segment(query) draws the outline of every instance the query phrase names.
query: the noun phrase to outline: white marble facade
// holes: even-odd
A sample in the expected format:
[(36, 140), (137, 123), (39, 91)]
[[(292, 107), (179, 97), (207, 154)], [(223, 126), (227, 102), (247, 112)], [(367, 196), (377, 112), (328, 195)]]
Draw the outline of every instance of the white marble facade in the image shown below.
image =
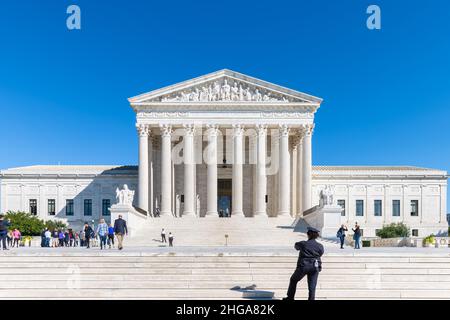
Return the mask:
[[(15, 210), (30, 211), (30, 200), (37, 204), (37, 214), (44, 218), (59, 218), (75, 221), (100, 218), (106, 202), (115, 203), (115, 189), (125, 184), (137, 192), (134, 205), (152, 216), (157, 207), (163, 216), (184, 217), (218, 217), (219, 210), (228, 211), (233, 216), (258, 217), (301, 216), (303, 212), (318, 204), (320, 191), (329, 185), (333, 191), (334, 202), (345, 203), (345, 214), (341, 218), (342, 223), (353, 224), (356, 220), (361, 224), (365, 236), (374, 236), (376, 230), (386, 223), (404, 221), (421, 237), (429, 234), (446, 232), (446, 199), (447, 175), (446, 171), (408, 167), (312, 167), (312, 137), (315, 127), (314, 116), (322, 101), (318, 98), (228, 70), (216, 72), (128, 99), (136, 115), (136, 125), (139, 144), (139, 167), (95, 166), (34, 166), (0, 171), (0, 211)], [(73, 199), (73, 215), (67, 216), (66, 202)], [(85, 216), (86, 201), (92, 208), (92, 216)], [(55, 202), (55, 216), (47, 213)], [(363, 207), (362, 217), (356, 214), (356, 202), (360, 211)]]

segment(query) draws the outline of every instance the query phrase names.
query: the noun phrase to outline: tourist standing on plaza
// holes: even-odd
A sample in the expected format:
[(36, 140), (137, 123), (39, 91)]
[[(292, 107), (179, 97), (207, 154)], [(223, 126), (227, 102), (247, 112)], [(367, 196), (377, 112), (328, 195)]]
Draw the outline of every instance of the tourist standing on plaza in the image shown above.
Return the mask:
[(51, 235), (51, 233), (47, 227), (45, 230), (45, 247), (50, 247)]
[(168, 236), (169, 242), (169, 246), (172, 247), (173, 247), (173, 241), (174, 237), (172, 233), (170, 231)]
[(12, 230), (9, 230), (6, 236), (7, 242), (7, 246), (10, 247), (12, 246), (13, 241), (13, 237)]
[(16, 246), (18, 248), (19, 246), (19, 241), (20, 243), (21, 234), (20, 232), (16, 227), (12, 233), (13, 239), (13, 243), (12, 247)]
[(167, 243), (166, 239), (166, 235), (164, 227), (161, 232), (161, 242), (163, 243)]
[(51, 246), (54, 247), (58, 247), (59, 235), (57, 229), (54, 229), (52, 233), (52, 242)]
[(344, 249), (344, 244), (346, 235), (345, 232), (349, 230), (348, 229), (344, 224), (342, 224), (337, 233), (337, 237), (339, 238), (340, 242), (340, 248), (343, 249)]
[(360, 249), (360, 242), (361, 234), (360, 227), (356, 221), (355, 226), (355, 227), (356, 228), (352, 229), (354, 233), (353, 238), (355, 242), (355, 249)]
[(4, 215), (1, 215), (0, 213), (0, 241), (3, 247), (3, 250), (10, 250), (7, 248), (6, 239), (8, 231), (8, 226), (9, 228), (10, 224), (9, 220), (4, 219)]
[(64, 235), (64, 243), (66, 247), (69, 247), (70, 245), (70, 238), (68, 230), (65, 230)]
[(296, 269), (290, 279), (289, 287), (287, 293), (287, 297), (283, 300), (294, 300), (298, 281), (299, 282), (306, 274), (307, 278), (309, 295), (308, 296), (308, 300), (315, 300), (315, 293), (318, 277), (321, 270), (321, 257), (324, 252), (324, 247), (316, 241), (319, 235), (319, 230), (314, 228), (308, 227), (307, 235), (309, 240), (295, 243), (295, 249), (300, 251)]
[(123, 218), (122, 220), (122, 215), (119, 215), (118, 219), (115, 220), (114, 225), (114, 231), (117, 237), (118, 241), (118, 249), (121, 250), (123, 249), (123, 241), (124, 235), (128, 235), (128, 231), (126, 222)]
[(90, 239), (94, 238), (95, 236), (95, 234), (92, 228), (88, 223), (89, 222), (85, 222), (84, 231), (84, 233), (86, 248), (90, 249)]
[(108, 232), (108, 241), (109, 249), (111, 249), (111, 247), (114, 247), (114, 227), (110, 224), (109, 223)]
[(100, 239), (100, 248), (102, 251), (104, 246), (106, 250), (106, 243), (108, 235), (108, 225), (106, 224), (104, 219), (100, 219), (99, 223), (97, 227), (96, 233), (97, 233)]

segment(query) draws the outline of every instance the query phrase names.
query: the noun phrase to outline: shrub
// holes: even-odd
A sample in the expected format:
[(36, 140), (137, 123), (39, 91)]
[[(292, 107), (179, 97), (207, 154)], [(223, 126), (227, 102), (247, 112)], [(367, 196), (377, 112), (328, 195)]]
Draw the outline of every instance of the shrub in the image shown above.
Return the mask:
[(433, 245), (435, 242), (435, 236), (436, 235), (432, 234), (428, 236), (423, 239), (423, 245)]
[(45, 227), (52, 231), (60, 229), (67, 229), (67, 225), (63, 222), (61, 221), (57, 221), (49, 220), (45, 222)]
[(9, 229), (13, 229), (17, 228), (23, 236), (33, 236), (40, 235), (45, 226), (44, 222), (40, 219), (28, 213), (24, 212), (18, 212), (8, 211), (5, 215), (5, 219), (9, 219), (11, 222)]
[(408, 237), (410, 233), (409, 234), (409, 229), (405, 224), (401, 223), (394, 223), (387, 225), (383, 226), (383, 228), (376, 233), (377, 236), (383, 238), (391, 238), (404, 237)]

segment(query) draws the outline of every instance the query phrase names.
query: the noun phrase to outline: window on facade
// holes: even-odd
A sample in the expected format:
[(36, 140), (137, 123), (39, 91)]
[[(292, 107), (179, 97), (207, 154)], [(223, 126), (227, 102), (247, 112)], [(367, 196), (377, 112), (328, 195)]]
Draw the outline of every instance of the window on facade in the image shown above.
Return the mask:
[(382, 200), (374, 200), (374, 215), (377, 216), (382, 216)]
[(92, 199), (85, 199), (84, 202), (84, 216), (92, 216)]
[(412, 236), (418, 237), (419, 236), (418, 229), (412, 229)]
[(342, 200), (337, 200), (337, 203), (340, 207), (341, 205), (342, 210), (341, 212), (341, 216), (345, 216), (346, 215), (345, 200), (344, 200), (340, 199)]
[(398, 217), (400, 216), (400, 200), (393, 200), (392, 203), (392, 215)]
[(411, 200), (411, 216), (417, 216), (419, 215), (418, 202), (420, 201), (416, 200)]
[(110, 199), (103, 199), (102, 202), (102, 215), (104, 216), (108, 216), (110, 215), (110, 211), (109, 210), (111, 206), (111, 202)]
[(55, 204), (55, 199), (48, 199), (48, 215), (55, 215), (56, 211)]
[(35, 199), (30, 199), (29, 201), (29, 205), (30, 209), (29, 207), (30, 214), (35, 215), (37, 215), (37, 200)]
[(364, 216), (364, 200), (356, 200), (356, 216)]
[(67, 199), (66, 202), (66, 216), (73, 216), (74, 214), (74, 203), (73, 199)]

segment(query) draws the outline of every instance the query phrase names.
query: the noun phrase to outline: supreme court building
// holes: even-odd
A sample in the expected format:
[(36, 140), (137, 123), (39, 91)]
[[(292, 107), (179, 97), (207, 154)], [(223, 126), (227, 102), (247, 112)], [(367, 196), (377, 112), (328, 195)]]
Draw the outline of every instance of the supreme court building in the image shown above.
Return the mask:
[(140, 213), (152, 217), (157, 210), (161, 216), (180, 218), (186, 217), (215, 218), (222, 216), (257, 218), (286, 217), (298, 218), (319, 204), (319, 192), (328, 186), (333, 190), (334, 202), (342, 207), (341, 222), (351, 224), (358, 220), (364, 230), (364, 236), (373, 236), (385, 223), (404, 222), (410, 227), (413, 236), (425, 236), (431, 233), (440, 234), (447, 232), (446, 209), (447, 171), (414, 167), (312, 166), (312, 137), (315, 129), (314, 116), (321, 104), (322, 99), (225, 69), (128, 99), (136, 116), (136, 125), (139, 142), (139, 166), (35, 166), (0, 170), (0, 211), (15, 210), (28, 211), (47, 219), (61, 218), (70, 222), (107, 216), (109, 206), (115, 202), (115, 190), (126, 184), (137, 193), (133, 203)]

